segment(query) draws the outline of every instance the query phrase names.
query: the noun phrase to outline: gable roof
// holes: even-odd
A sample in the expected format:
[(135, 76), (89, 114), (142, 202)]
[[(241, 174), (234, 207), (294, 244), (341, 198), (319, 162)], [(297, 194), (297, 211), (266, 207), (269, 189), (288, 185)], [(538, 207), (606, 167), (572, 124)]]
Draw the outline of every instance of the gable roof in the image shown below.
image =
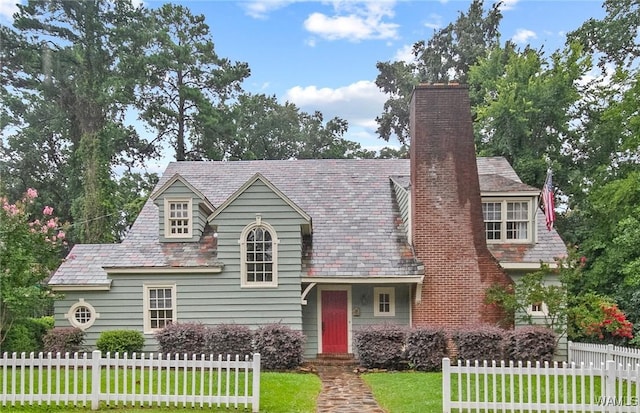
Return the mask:
[(150, 199), (154, 201), (159, 198), (162, 194), (176, 182), (180, 182), (188, 188), (195, 196), (203, 201), (205, 206), (209, 209), (209, 213), (215, 211), (215, 209), (208, 200), (205, 195), (183, 178), (179, 173), (175, 173), (174, 175), (159, 188), (158, 188), (151, 194)]
[[(266, 183), (293, 208), (313, 221), (313, 234), (304, 237), (302, 277), (415, 277), (423, 274), (423, 268), (408, 243), (391, 178), (405, 188), (409, 186), (409, 159), (309, 160), (206, 162), (174, 162), (169, 164), (154, 193), (157, 197), (176, 178), (188, 183), (215, 207), (224, 209), (249, 183), (259, 180)], [(214, 247), (202, 245), (206, 237), (200, 242), (189, 245), (178, 243), (160, 243), (159, 238), (158, 208), (150, 198), (144, 206), (126, 238), (119, 244), (94, 246), (76, 245), (70, 253), (76, 258), (63, 263), (49, 284), (108, 284), (107, 272), (139, 267), (148, 268), (220, 269), (223, 263), (218, 262)], [(544, 219), (538, 218), (538, 242), (534, 245), (490, 245), (495, 258), (512, 263), (537, 264), (541, 261), (553, 262), (555, 257), (566, 254), (566, 249), (555, 229), (549, 233), (544, 226)], [(520, 191), (533, 188), (523, 184), (504, 158), (478, 158), (480, 186), (485, 189), (510, 182), (510, 188)], [(204, 250), (209, 251), (206, 257), (200, 253)]]
[(312, 219), (308, 214), (292, 201), (274, 185), (261, 174), (258, 172), (246, 182), (233, 194), (226, 200), (208, 217), (207, 221), (210, 223), (223, 211), (251, 186), (258, 181), (262, 182), (265, 185), (280, 198), (303, 218), (307, 222), (309, 229), (305, 232), (310, 233), (312, 228), (310, 228)]

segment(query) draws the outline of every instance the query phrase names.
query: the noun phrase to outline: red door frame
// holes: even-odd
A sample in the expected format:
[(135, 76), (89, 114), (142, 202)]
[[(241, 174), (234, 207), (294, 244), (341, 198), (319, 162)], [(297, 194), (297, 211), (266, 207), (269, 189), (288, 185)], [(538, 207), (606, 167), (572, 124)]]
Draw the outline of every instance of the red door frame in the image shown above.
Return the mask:
[(350, 290), (343, 288), (328, 288), (319, 290), (320, 296), (319, 327), (322, 353), (346, 353), (350, 352), (350, 317), (349, 306)]

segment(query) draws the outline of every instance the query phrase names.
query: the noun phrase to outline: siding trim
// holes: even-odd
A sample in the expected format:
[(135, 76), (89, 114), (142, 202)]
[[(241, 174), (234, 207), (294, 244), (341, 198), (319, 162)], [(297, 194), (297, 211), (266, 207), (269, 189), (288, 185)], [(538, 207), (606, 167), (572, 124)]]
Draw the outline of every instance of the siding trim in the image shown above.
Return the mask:
[(221, 273), (225, 265), (221, 263), (217, 266), (195, 267), (163, 267), (159, 266), (155, 267), (104, 267), (104, 270), (109, 274), (179, 274), (210, 273), (214, 274)]
[(423, 282), (424, 276), (384, 276), (382, 277), (302, 277), (301, 280), (304, 283), (331, 284), (400, 284), (404, 283), (415, 284), (422, 284)]
[(107, 284), (95, 284), (91, 285), (83, 284), (67, 284), (49, 285), (52, 291), (109, 291), (111, 287), (111, 281)]

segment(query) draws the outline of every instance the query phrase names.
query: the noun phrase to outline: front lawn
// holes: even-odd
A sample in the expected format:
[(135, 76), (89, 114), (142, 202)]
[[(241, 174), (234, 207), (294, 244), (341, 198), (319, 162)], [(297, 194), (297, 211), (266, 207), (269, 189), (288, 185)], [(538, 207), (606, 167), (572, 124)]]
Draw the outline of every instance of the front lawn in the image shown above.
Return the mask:
[[(267, 413), (308, 413), (315, 412), (316, 406), (316, 401), (321, 389), (321, 382), (317, 375), (312, 374), (261, 372), (260, 412)], [(43, 413), (47, 412), (64, 413), (77, 413), (92, 412), (89, 408), (76, 408), (72, 406), (48, 406), (43, 404), (42, 406), (0, 406), (0, 410), (5, 410), (18, 413)], [(163, 407), (155, 408), (145, 407), (141, 408), (121, 405), (117, 407), (103, 405), (99, 411), (104, 412), (110, 411), (132, 413), (165, 413), (173, 411), (184, 411), (184, 407)], [(232, 408), (208, 409), (190, 409), (190, 411), (225, 412), (237, 411)], [(245, 410), (237, 409), (238, 413)]]
[(383, 373), (368, 373), (361, 376), (364, 381), (369, 385), (377, 402), (389, 413), (433, 413), (442, 412), (442, 373), (406, 372), (385, 372)]

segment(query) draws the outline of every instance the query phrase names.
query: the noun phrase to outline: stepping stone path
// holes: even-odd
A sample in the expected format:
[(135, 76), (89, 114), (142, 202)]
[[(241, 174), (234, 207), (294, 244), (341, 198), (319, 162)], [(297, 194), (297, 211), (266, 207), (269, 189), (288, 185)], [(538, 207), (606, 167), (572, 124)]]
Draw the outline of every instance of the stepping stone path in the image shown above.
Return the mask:
[(353, 366), (345, 365), (341, 366), (329, 365), (316, 365), (318, 375), (322, 382), (322, 389), (317, 401), (317, 413), (385, 413), (385, 410), (380, 407), (375, 400), (369, 388), (354, 370)]

